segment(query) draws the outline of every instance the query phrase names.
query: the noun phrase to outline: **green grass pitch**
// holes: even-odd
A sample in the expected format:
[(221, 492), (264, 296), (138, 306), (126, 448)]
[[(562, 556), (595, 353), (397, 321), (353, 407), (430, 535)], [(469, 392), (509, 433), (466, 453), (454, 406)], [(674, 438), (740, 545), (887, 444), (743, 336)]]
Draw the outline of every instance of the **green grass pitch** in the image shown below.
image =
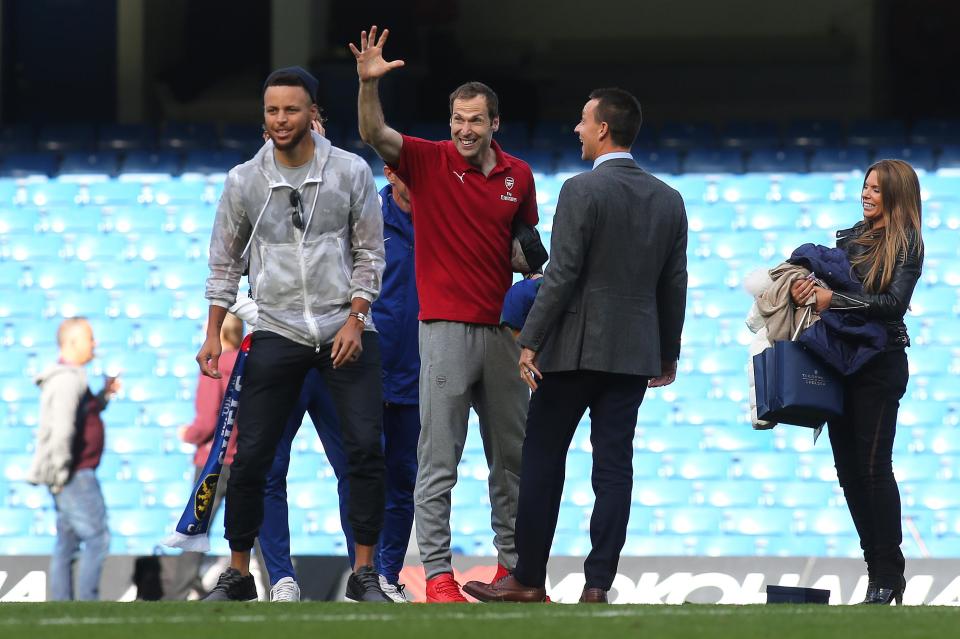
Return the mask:
[(815, 639), (944, 638), (957, 636), (960, 631), (960, 610), (948, 607), (889, 607), (792, 605), (746, 606), (708, 605), (615, 605), (611, 606), (494, 604), (440, 605), (363, 605), (344, 603), (305, 602), (298, 604), (206, 604), (199, 602), (74, 603), (0, 603), (0, 636), (4, 639), (156, 639), (294, 639), (298, 638), (323, 639), (372, 637), (386, 639), (508, 639), (641, 637), (645, 639), (699, 638), (762, 639)]

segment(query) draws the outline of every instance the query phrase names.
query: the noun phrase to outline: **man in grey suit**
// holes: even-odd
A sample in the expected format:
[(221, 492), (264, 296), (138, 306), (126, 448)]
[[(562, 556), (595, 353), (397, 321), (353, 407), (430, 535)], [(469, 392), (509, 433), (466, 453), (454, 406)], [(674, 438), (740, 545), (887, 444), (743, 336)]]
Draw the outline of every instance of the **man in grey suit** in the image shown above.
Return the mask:
[(567, 181), (561, 190), (553, 226), (550, 260), (539, 292), (518, 340), (522, 346), (520, 374), (533, 391), (523, 447), (516, 539), (519, 558), (514, 572), (490, 585), (472, 581), (463, 589), (481, 601), (544, 601), (547, 562), (557, 522), (563, 486), (566, 453), (582, 414), (590, 409), (593, 453), (592, 483), (596, 498), (590, 526), (592, 549), (584, 564), (586, 583), (580, 602), (606, 603), (626, 536), (632, 488), (632, 444), (638, 410), (647, 388), (668, 385), (675, 380), (685, 308), (687, 223), (683, 201), (676, 191), (638, 167), (629, 152), (641, 125), (640, 105), (632, 95), (620, 89), (593, 90), (575, 130), (581, 138), (583, 159), (594, 162), (594, 168)]

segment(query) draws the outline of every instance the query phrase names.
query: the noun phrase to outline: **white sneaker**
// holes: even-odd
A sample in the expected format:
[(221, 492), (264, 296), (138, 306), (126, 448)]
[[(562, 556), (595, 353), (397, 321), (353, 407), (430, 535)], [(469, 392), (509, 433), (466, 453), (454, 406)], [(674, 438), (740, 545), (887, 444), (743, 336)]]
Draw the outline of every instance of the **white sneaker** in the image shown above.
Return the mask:
[(290, 577), (285, 577), (280, 580), (270, 589), (270, 602), (300, 602), (300, 589), (296, 581)]
[(383, 575), (379, 575), (379, 581), (382, 592), (388, 596), (394, 603), (408, 603), (408, 600), (405, 595), (404, 590), (404, 585), (400, 584), (390, 584)]

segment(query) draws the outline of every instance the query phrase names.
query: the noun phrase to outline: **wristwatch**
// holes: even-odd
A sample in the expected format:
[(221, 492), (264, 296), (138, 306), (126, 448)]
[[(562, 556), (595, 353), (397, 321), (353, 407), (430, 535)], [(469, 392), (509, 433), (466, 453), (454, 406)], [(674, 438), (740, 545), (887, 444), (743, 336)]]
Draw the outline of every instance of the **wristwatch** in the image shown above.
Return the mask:
[(368, 318), (366, 314), (359, 312), (352, 312), (348, 315), (357, 319), (363, 324), (366, 325), (368, 322)]

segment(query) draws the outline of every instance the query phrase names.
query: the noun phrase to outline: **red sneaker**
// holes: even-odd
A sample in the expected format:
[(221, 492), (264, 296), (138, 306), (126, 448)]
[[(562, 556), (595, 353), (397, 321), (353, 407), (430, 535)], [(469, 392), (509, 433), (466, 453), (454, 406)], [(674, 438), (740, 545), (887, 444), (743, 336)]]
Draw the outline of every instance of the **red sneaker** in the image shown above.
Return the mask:
[(495, 583), (504, 577), (509, 575), (510, 573), (507, 568), (503, 565), (498, 563), (497, 570), (493, 578), (490, 583), (491, 584)]
[(442, 573), (426, 581), (426, 603), (467, 603), (468, 601), (462, 593), (460, 586), (453, 577), (452, 573)]

